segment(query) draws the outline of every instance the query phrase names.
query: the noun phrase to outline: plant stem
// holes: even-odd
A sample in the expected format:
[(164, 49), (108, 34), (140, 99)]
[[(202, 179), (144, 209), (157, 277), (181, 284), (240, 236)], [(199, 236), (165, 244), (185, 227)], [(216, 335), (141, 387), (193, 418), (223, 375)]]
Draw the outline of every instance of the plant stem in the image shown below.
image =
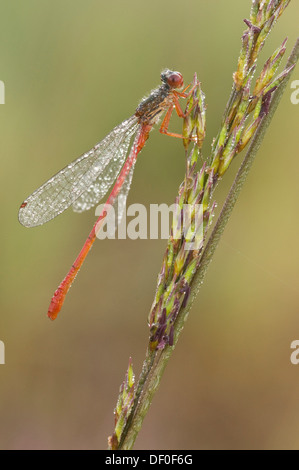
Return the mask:
[[(120, 450), (127, 450), (132, 448), (145, 416), (149, 408), (153, 397), (159, 386), (164, 371), (173, 350), (178, 339), (193, 303), (197, 295), (225, 227), (228, 221), (241, 190), (261, 144), (267, 129), (271, 122), (285, 89), (291, 74), (287, 74), (273, 94), (268, 113), (263, 116), (252, 140), (249, 148), (239, 169), (222, 209), (217, 221), (207, 243), (202, 255), (199, 267), (191, 282), (189, 300), (187, 306), (181, 309), (175, 321), (174, 340), (173, 346), (166, 345), (164, 349), (152, 351), (148, 349), (139, 380), (133, 409), (122, 435), (119, 447)], [(285, 69), (292, 65), (296, 64), (299, 58), (299, 38), (298, 38), (289, 58)]]
[[(200, 266), (191, 283), (190, 298), (188, 305), (185, 309), (180, 312), (184, 317), (189, 311), (202, 283), (208, 268), (223, 232), (242, 188), (261, 144), (267, 129), (270, 124), (287, 85), (292, 72), (283, 79), (283, 81), (278, 88), (273, 94), (271, 103), (268, 114), (263, 117), (247, 152), (235, 178), (217, 221), (207, 243), (201, 258)], [(299, 58), (299, 38), (298, 38), (286, 65), (285, 69), (297, 63)]]
[[(273, 117), (284, 92), (291, 74), (289, 73), (278, 88), (273, 94), (271, 103), (268, 114), (263, 117), (253, 139), (235, 178), (217, 221), (207, 243), (201, 258), (200, 266), (193, 279), (191, 285), (190, 296), (188, 305), (179, 313), (183, 318), (188, 314), (193, 302), (196, 297), (218, 244), (242, 188), (261, 144), (267, 129), (270, 124)], [(299, 58), (299, 38), (298, 38), (286, 65), (285, 69), (292, 65), (296, 64)]]

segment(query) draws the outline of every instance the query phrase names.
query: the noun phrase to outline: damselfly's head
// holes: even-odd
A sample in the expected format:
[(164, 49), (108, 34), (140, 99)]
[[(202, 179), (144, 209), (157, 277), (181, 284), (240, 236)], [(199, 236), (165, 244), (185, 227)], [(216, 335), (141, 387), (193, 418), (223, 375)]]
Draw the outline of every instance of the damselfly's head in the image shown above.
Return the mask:
[(165, 69), (161, 74), (161, 81), (166, 84), (172, 89), (175, 89), (183, 87), (184, 82), (181, 73), (180, 73), (176, 71), (172, 71), (168, 69)]

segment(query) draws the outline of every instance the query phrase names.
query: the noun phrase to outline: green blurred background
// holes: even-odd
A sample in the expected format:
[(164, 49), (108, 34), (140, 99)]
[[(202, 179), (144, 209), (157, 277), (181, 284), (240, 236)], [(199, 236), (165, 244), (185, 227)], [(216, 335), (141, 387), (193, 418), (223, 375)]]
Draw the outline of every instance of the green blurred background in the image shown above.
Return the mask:
[[(0, 1), (0, 78), (5, 84), (6, 104), (1, 106), (1, 299), (0, 338), (6, 346), (6, 365), (0, 365), (0, 449), (106, 449), (108, 436), (113, 430), (113, 413), (119, 389), (131, 355), (136, 375), (140, 372), (148, 337), (147, 320), (165, 247), (166, 240), (98, 240), (70, 293), (60, 317), (53, 324), (47, 319), (46, 312), (52, 294), (72, 263), (95, 220), (94, 210), (79, 216), (69, 211), (42, 227), (27, 230), (17, 222), (19, 204), (49, 177), (104, 137), (113, 127), (132, 114), (140, 99), (159, 83), (160, 70), (166, 67), (181, 71), (187, 84), (198, 73), (208, 103), (206, 156), (212, 139), (217, 132), (222, 113), (230, 91), (244, 26), (242, 19), (248, 17), (251, 1), (222, 0), (171, 1), (33, 0)], [(298, 172), (298, 106), (291, 104), (289, 87), (277, 112), (209, 270), (208, 274), (136, 442), (135, 449), (295, 449), (299, 447), (299, 367), (290, 363), (290, 343), (299, 337), (298, 292)], [(161, 135), (156, 131), (152, 135), (137, 164), (128, 203), (172, 203), (184, 174), (184, 156), (181, 142)], [(298, 33), (299, 2), (292, 2), (270, 36), (263, 52), (262, 61), (288, 36), (290, 50)], [(233, 179), (237, 161), (217, 189), (216, 197), (220, 206)], [(178, 129), (181, 124), (174, 117), (171, 129)], [(299, 79), (297, 67), (291, 80)]]

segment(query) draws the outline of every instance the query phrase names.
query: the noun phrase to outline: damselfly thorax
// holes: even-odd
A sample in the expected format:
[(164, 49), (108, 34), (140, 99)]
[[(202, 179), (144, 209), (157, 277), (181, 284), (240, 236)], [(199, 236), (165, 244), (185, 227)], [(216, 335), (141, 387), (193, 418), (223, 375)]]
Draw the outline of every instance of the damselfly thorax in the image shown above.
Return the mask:
[(136, 110), (135, 114), (138, 118), (140, 123), (145, 124), (153, 125), (157, 123), (163, 112), (167, 109), (174, 106), (174, 96), (176, 96), (175, 89), (179, 89), (183, 87), (183, 76), (178, 72), (174, 72), (166, 69), (161, 75), (162, 85), (152, 91), (149, 96), (141, 101)]

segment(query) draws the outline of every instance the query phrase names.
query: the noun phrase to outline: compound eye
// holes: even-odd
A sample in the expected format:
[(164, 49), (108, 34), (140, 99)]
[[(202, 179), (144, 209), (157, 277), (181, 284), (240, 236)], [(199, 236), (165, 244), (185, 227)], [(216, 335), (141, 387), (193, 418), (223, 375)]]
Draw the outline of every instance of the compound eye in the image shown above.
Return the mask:
[(167, 78), (167, 82), (170, 87), (173, 88), (181, 88), (183, 85), (183, 79), (182, 75), (178, 72), (172, 72)]

